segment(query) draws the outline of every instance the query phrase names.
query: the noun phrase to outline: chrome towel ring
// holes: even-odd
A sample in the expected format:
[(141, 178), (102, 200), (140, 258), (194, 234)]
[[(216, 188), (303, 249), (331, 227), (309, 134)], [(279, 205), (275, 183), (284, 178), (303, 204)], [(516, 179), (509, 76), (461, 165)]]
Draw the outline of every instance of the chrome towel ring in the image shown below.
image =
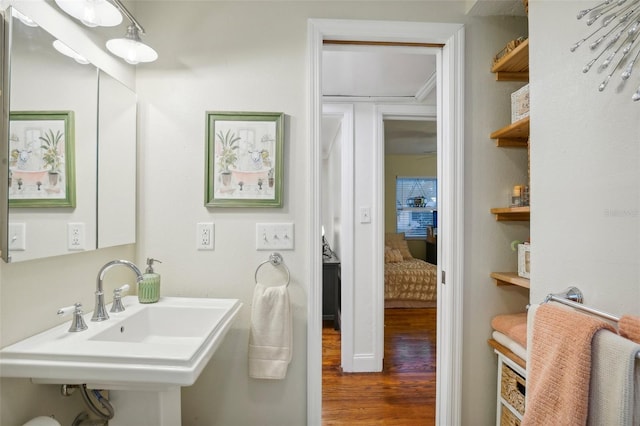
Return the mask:
[(270, 255), (268, 260), (264, 261), (257, 266), (254, 276), (255, 284), (259, 283), (257, 278), (258, 272), (263, 265), (269, 263), (275, 267), (280, 266), (284, 268), (287, 274), (287, 280), (285, 286), (288, 287), (290, 280), (290, 272), (288, 268), (284, 262), (283, 258), (279, 253), (275, 252)]

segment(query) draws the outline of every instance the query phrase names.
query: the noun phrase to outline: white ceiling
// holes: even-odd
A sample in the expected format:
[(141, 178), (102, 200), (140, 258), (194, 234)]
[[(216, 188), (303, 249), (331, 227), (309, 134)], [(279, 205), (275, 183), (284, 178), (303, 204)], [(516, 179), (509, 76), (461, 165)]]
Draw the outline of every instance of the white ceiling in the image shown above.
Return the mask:
[[(436, 105), (436, 48), (334, 44), (325, 44), (323, 50), (323, 65), (322, 74), (323, 94), (328, 103), (346, 97), (371, 98), (379, 102), (392, 102), (407, 101), (430, 105)], [(419, 154), (436, 152), (436, 126), (435, 121), (385, 120), (385, 151), (389, 154)], [(526, 16), (523, 0), (470, 0), (468, 4), (467, 14), (474, 16), (495, 16), (499, 15)], [(323, 148), (326, 153), (340, 126), (339, 119), (326, 117), (322, 129)]]
[[(347, 97), (372, 98), (379, 102), (392, 102), (405, 101), (431, 105), (436, 104), (436, 52), (435, 48), (410, 47), (332, 45), (325, 45), (323, 53), (323, 94), (328, 102)], [(434, 121), (398, 120), (385, 120), (385, 150), (387, 154), (419, 154), (436, 152), (436, 127)], [(323, 150), (327, 151), (339, 128), (339, 120), (335, 118), (325, 117), (322, 128)]]
[(325, 45), (323, 52), (323, 96), (345, 96), (414, 99), (419, 96), (423, 100), (429, 95), (435, 100), (434, 93), (422, 93), (429, 88), (435, 88), (436, 57), (433, 49), (425, 48), (378, 46)]

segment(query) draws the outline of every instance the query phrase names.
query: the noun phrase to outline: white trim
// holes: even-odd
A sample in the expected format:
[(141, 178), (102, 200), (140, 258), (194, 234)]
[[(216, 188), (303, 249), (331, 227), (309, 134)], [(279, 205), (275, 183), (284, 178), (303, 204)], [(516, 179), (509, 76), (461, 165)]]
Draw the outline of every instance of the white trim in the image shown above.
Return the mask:
[(451, 35), (442, 52), (442, 69), (438, 71), (437, 96), (437, 104), (443, 106), (442, 111), (438, 118), (438, 139), (439, 201), (440, 216), (438, 234), (438, 261), (439, 269), (438, 280), (442, 282), (441, 271), (446, 271), (446, 284), (441, 285), (438, 293), (437, 348), (437, 393), (436, 420), (438, 425), (459, 425), (461, 421), (462, 361), (463, 350), (462, 344), (464, 247), (464, 67), (464, 28), (462, 27)]
[[(443, 180), (450, 180), (451, 191), (439, 208), (450, 214), (451, 222), (439, 229), (439, 233), (447, 238), (439, 239), (439, 266), (448, 271), (447, 285), (441, 286), (438, 315), (438, 353), (436, 422), (440, 425), (460, 425), (461, 409), (462, 318), (463, 224), (463, 137), (464, 27), (460, 24), (378, 21), (326, 20), (310, 19), (308, 23), (309, 79), (309, 170), (310, 174), (309, 191), (309, 223), (311, 231), (309, 241), (309, 271), (307, 353), (307, 424), (311, 426), (321, 425), (322, 411), (322, 360), (321, 279), (320, 208), (320, 119), (322, 111), (321, 80), (322, 40), (326, 38), (377, 41), (431, 42), (444, 44), (442, 59), (443, 72), (438, 74), (438, 105), (442, 106), (445, 99), (447, 106), (438, 117), (439, 128), (443, 130), (438, 140), (439, 149), (444, 154), (438, 160), (443, 171)], [(375, 243), (379, 246), (384, 233), (377, 236)], [(442, 244), (443, 239), (449, 243)]]
[(436, 87), (437, 77), (437, 72), (434, 72), (425, 82), (421, 88), (417, 91), (415, 95), (415, 99), (420, 102), (424, 101), (431, 93)]
[(322, 276), (321, 229), (320, 198), (321, 167), (320, 169), (321, 147), (320, 133), (322, 108), (321, 103), (322, 35), (318, 27), (309, 22), (308, 28), (309, 64), (308, 68), (310, 89), (308, 125), (310, 145), (309, 150), (310, 154), (307, 165), (310, 177), (309, 182), (309, 218), (310, 236), (308, 240), (309, 260), (309, 283), (307, 307), (307, 426), (320, 426), (322, 415)]
[(341, 328), (341, 366), (344, 372), (353, 372), (356, 358), (354, 351), (354, 319), (353, 315), (355, 311), (353, 304), (354, 298), (354, 219), (355, 215), (354, 196), (354, 104), (328, 104), (324, 103), (322, 107), (324, 115), (338, 115), (342, 116), (341, 125), (341, 220), (340, 245), (341, 273), (341, 299), (342, 303)]

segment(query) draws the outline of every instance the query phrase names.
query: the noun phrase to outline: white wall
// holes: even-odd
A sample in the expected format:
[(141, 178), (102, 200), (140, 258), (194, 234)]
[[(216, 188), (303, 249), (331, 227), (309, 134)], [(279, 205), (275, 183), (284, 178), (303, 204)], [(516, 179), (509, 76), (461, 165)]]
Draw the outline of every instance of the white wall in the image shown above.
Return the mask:
[(479, 424), (488, 425), (495, 422), (496, 357), (486, 342), (491, 333), (490, 320), (497, 314), (524, 311), (529, 299), (526, 289), (515, 287), (497, 287), (490, 277), (492, 271), (516, 271), (517, 255), (509, 248), (513, 239), (526, 239), (529, 235), (528, 223), (513, 223), (496, 222), (490, 208), (506, 205), (506, 198), (509, 188), (526, 180), (526, 150), (497, 148), (488, 135), (510, 122), (510, 93), (520, 87), (521, 83), (497, 82), (490, 70), (493, 56), (510, 40), (527, 33), (526, 19), (518, 18), (496, 17), (491, 18), (475, 18), (468, 21), (465, 30), (466, 35), (465, 128), (465, 241), (463, 351), (463, 390), (462, 425)]
[[(457, 2), (437, 3), (399, 2), (339, 2), (181, 2), (179, 7), (167, 2), (150, 4), (138, 3), (138, 13), (145, 18), (149, 40), (160, 52), (159, 62), (139, 70), (137, 84), (141, 102), (141, 236), (138, 257), (155, 256), (166, 262), (161, 265), (164, 291), (175, 295), (237, 297), (248, 303), (253, 289), (253, 269), (267, 254), (254, 251), (254, 230), (256, 221), (294, 221), (296, 226), (296, 251), (283, 253), (292, 273), (292, 298), (295, 308), (294, 359), (285, 382), (263, 383), (247, 379), (246, 351), (249, 317), (247, 305), (228, 338), (194, 387), (183, 389), (184, 424), (253, 424), (259, 418), (263, 424), (305, 424), (306, 352), (306, 282), (300, 281), (308, 267), (307, 187), (306, 96), (306, 18), (313, 17), (467, 22), (467, 88), (468, 182), (473, 198), (465, 210), (468, 220), (466, 288), (465, 336), (469, 341), (464, 370), (464, 420), (488, 424), (494, 416), (495, 358), (486, 344), (492, 315), (526, 303), (527, 295), (496, 289), (488, 275), (494, 268), (512, 266), (508, 257), (512, 230), (488, 231), (495, 223), (488, 210), (504, 197), (487, 198), (487, 193), (512, 184), (502, 182), (525, 162), (522, 152), (503, 154), (494, 148), (488, 134), (508, 121), (508, 88), (496, 90), (489, 67), (492, 56), (523, 27), (522, 19), (467, 18), (462, 13)], [(203, 204), (204, 157), (204, 112), (208, 110), (281, 111), (287, 113), (285, 165), (285, 205), (283, 209), (206, 209)], [(357, 170), (355, 205), (373, 205), (372, 178), (366, 175), (373, 161), (371, 145), (372, 124), (354, 131), (363, 138), (356, 147)], [(196, 252), (193, 240), (196, 221), (213, 220), (216, 224), (215, 252)], [(506, 172), (481, 165), (505, 154), (519, 165)], [(371, 228), (360, 224), (356, 230), (356, 251), (371, 247)], [(373, 340), (369, 333), (355, 336), (355, 352), (366, 356)], [(364, 283), (356, 294), (361, 312), (371, 308), (371, 293), (362, 294)], [(364, 104), (354, 114), (373, 115)], [(529, 231), (516, 225), (516, 235), (527, 237)], [(504, 103), (501, 116), (495, 112), (493, 102)], [(357, 279), (370, 283), (365, 275)]]
[(530, 1), (530, 62), (532, 81), (531, 85), (532, 229), (532, 302), (540, 303), (547, 293), (561, 291), (572, 284), (583, 290), (586, 304), (619, 315), (640, 314), (640, 104), (631, 100), (631, 96), (640, 84), (637, 69), (624, 88), (619, 88), (620, 77), (617, 71), (604, 92), (600, 93), (597, 88), (605, 76), (594, 68), (586, 75), (580, 70), (593, 57), (587, 44), (572, 54), (568, 47), (591, 32), (585, 23), (574, 18), (578, 11), (584, 8), (585, 2), (577, 2)]
[[(216, 2), (139, 2), (135, 11), (148, 33), (145, 39), (159, 51), (160, 59), (153, 64), (138, 66), (136, 85), (140, 96), (139, 219), (137, 261), (149, 256), (161, 259), (163, 295), (240, 298), (246, 305), (226, 340), (194, 386), (183, 390), (183, 425), (301, 425), (306, 423), (306, 314), (308, 254), (308, 171), (306, 50), (307, 18), (379, 19), (466, 23), (466, 129), (466, 239), (463, 390), (463, 424), (492, 424), (495, 410), (495, 357), (486, 344), (491, 316), (526, 301), (526, 296), (495, 288), (489, 277), (490, 270), (511, 265), (507, 244), (514, 235), (527, 235), (526, 227), (497, 226), (488, 211), (504, 198), (495, 190), (512, 178), (523, 161), (521, 153), (497, 151), (487, 136), (509, 118), (506, 102), (501, 109), (510, 89), (496, 86), (489, 71), (491, 57), (524, 26), (520, 18), (472, 18), (464, 15), (464, 2), (361, 2)], [(206, 209), (203, 204), (205, 117), (206, 110), (279, 111), (286, 113), (285, 138), (284, 207), (280, 209)], [(292, 273), (291, 293), (294, 310), (294, 356), (286, 380), (275, 383), (247, 379), (246, 352), (254, 269), (269, 253), (255, 251), (255, 222), (294, 221), (296, 230), (295, 251), (282, 253)], [(48, 315), (61, 304), (79, 300), (91, 307), (95, 274), (104, 261), (131, 253), (114, 249), (2, 267), (2, 345), (54, 325), (59, 320)], [(56, 396), (57, 389), (3, 380), (1, 424), (16, 424), (40, 413), (63, 412), (63, 418), (72, 412)], [(210, 220), (216, 223), (215, 252), (195, 251), (195, 223)], [(356, 194), (356, 205), (373, 203), (371, 183), (361, 176), (356, 183), (365, 187)], [(506, 172), (485, 165), (505, 159), (518, 164)], [(356, 250), (370, 247), (371, 236), (359, 229)], [(367, 146), (356, 146), (356, 158), (363, 156), (359, 167), (368, 167)], [(33, 295), (55, 295), (45, 302), (31, 303)], [(37, 409), (29, 403), (34, 395), (42, 402)], [(51, 268), (54, 272), (43, 277), (38, 270)], [(372, 336), (359, 336), (365, 345)], [(16, 325), (27, 321), (28, 331)]]
[(342, 126), (340, 122), (327, 148), (327, 153), (323, 148), (322, 171), (322, 195), (321, 199), (322, 219), (322, 224), (325, 232), (324, 236), (332, 250), (340, 257), (341, 209), (341, 199), (342, 193), (341, 189), (342, 179), (341, 160), (342, 162)]

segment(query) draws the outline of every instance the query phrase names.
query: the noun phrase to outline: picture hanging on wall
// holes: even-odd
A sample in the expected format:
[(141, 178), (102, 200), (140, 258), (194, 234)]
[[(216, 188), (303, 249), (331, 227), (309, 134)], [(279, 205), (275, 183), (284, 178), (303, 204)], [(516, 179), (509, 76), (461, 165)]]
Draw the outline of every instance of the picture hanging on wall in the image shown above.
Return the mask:
[(74, 150), (74, 113), (70, 111), (22, 111), (10, 113), (9, 138), (9, 207), (75, 207), (75, 173)]
[(206, 134), (206, 166), (205, 205), (216, 207), (282, 207), (283, 142), (284, 138), (283, 133), (284, 114), (269, 112), (206, 112), (207, 129)]

